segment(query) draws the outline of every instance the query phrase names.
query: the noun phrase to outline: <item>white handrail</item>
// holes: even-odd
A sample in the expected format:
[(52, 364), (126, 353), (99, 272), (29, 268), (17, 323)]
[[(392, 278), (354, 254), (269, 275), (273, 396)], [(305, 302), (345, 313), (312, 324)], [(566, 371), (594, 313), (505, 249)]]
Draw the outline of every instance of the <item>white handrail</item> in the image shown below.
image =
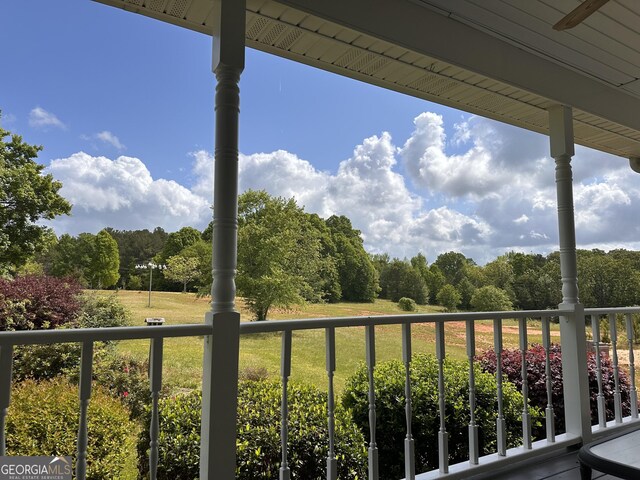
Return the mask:
[(64, 329), (19, 331), (6, 331), (0, 332), (0, 347), (11, 345), (65, 343), (80, 343), (94, 341), (105, 341), (162, 338), (171, 337), (198, 336), (211, 335), (213, 330), (211, 325), (203, 324), (189, 324), (185, 325), (173, 325), (160, 328), (138, 327), (125, 327)]
[[(453, 322), (471, 320), (484, 320), (528, 318), (538, 318), (544, 316), (560, 316), (562, 312), (555, 310), (523, 310), (521, 311), (478, 312), (416, 314), (342, 317), (297, 319), (293, 320), (275, 320), (256, 322), (243, 322), (240, 326), (240, 334), (279, 332), (289, 330), (302, 330), (332, 328), (357, 327), (372, 325), (400, 325), (408, 323), (426, 323)], [(640, 306), (636, 312), (640, 313)]]

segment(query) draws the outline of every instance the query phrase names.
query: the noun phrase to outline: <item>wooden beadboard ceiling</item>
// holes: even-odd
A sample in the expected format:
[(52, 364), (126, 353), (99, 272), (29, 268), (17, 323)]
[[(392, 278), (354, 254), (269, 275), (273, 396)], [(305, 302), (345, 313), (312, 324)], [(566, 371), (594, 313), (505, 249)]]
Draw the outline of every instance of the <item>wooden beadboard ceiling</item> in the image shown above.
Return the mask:
[[(574, 130), (577, 143), (620, 156), (640, 156), (640, 108), (640, 61), (640, 3), (636, 0), (612, 0), (577, 28), (564, 32), (553, 31), (550, 26), (579, 4), (578, 0), (372, 0), (366, 2), (327, 0), (247, 0), (246, 44), (250, 47), (373, 84), (542, 133), (548, 133), (547, 107), (558, 102), (574, 106)], [(209, 35), (212, 23), (212, 0), (96, 0), (102, 3), (138, 13)], [(425, 45), (402, 40), (404, 29), (420, 31), (422, 16), (432, 22), (425, 30)], [(435, 23), (458, 34), (455, 38), (441, 38), (441, 49), (433, 39), (426, 45), (428, 35)], [(479, 49), (477, 42), (462, 38), (466, 31), (487, 38), (497, 49)], [(568, 81), (588, 81), (582, 97), (576, 95)], [(542, 66), (531, 74), (518, 76), (517, 68), (534, 64)], [(367, 7), (366, 11), (352, 11), (358, 2)], [(551, 81), (557, 81), (557, 89), (548, 87)]]

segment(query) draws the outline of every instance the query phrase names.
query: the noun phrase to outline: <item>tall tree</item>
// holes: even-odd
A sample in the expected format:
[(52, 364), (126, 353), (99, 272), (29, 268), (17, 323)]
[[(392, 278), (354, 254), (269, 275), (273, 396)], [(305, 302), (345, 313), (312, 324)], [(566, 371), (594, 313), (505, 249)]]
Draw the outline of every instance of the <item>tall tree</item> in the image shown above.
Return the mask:
[(148, 262), (161, 252), (169, 234), (160, 227), (156, 227), (152, 232), (146, 229), (142, 230), (117, 230), (110, 228), (105, 229), (117, 241), (120, 257), (120, 272), (121, 281), (123, 286), (128, 286), (130, 276), (136, 276), (136, 265)]
[(337, 264), (343, 298), (348, 301), (373, 302), (379, 290), (379, 283), (378, 274), (369, 256), (364, 249), (360, 231), (353, 228), (351, 222), (347, 217), (334, 215), (325, 221), (329, 228), (336, 247), (337, 257)]
[(446, 278), (440, 269), (436, 264), (432, 264), (429, 268), (429, 275), (426, 281), (429, 292), (429, 303), (434, 304), (439, 303), (437, 299), (437, 295), (440, 291), (446, 284)]
[(398, 302), (402, 297), (407, 297), (413, 299), (417, 303), (423, 305), (428, 302), (428, 289), (424, 280), (418, 270), (413, 267), (410, 263), (397, 259), (395, 259), (385, 266), (380, 274), (380, 282), (381, 292), (385, 294), (384, 298), (388, 298), (394, 302)]
[(211, 294), (212, 276), (212, 244), (210, 241), (200, 240), (199, 241), (182, 250), (180, 253), (181, 256), (197, 260), (198, 268), (198, 272), (196, 277), (194, 280), (196, 289), (199, 296), (207, 296)]
[(102, 230), (95, 236), (93, 252), (90, 267), (90, 277), (93, 285), (97, 285), (98, 288), (107, 288), (115, 285), (119, 278), (119, 255), (117, 242), (113, 238), (106, 230)]
[(470, 263), (473, 264), (473, 260), (466, 258), (462, 253), (450, 251), (439, 255), (434, 263), (439, 268), (446, 278), (446, 282), (452, 285), (456, 285), (463, 278), (465, 266)]
[[(43, 238), (47, 228), (37, 224), (41, 220), (50, 220), (59, 215), (68, 214), (71, 210), (71, 206), (58, 192), (63, 184), (54, 180), (52, 175), (42, 175), (44, 165), (38, 164), (35, 160), (42, 147), (30, 145), (22, 141), (22, 137), (0, 128), (0, 269), (13, 273), (43, 246)], [(10, 136), (10, 141), (4, 141)]]
[(196, 229), (192, 227), (184, 227), (176, 232), (170, 233), (159, 255), (159, 261), (163, 263), (166, 262), (169, 257), (179, 254), (184, 249), (197, 242), (201, 239), (201, 233)]
[(63, 234), (49, 251), (48, 266), (48, 273), (57, 277), (71, 277), (76, 279), (81, 285), (86, 286), (92, 283), (91, 272), (91, 264), (94, 256), (95, 240), (95, 235), (88, 233), (81, 233), (76, 238), (68, 234)]
[(454, 286), (450, 284), (445, 284), (440, 290), (437, 294), (437, 301), (441, 306), (445, 307), (446, 311), (451, 312), (455, 311), (460, 304), (462, 300), (461, 294), (458, 291)]
[(237, 284), (238, 290), (255, 316), (256, 320), (266, 320), (269, 311), (272, 306), (285, 306), (303, 302), (306, 297), (311, 297), (317, 294), (308, 278), (309, 270), (318, 269), (321, 257), (319, 236), (310, 232), (310, 226), (303, 211), (293, 199), (275, 198), (271, 197), (264, 191), (255, 191), (249, 190), (239, 197), (238, 219), (239, 223), (238, 238), (238, 267)]
[(199, 263), (198, 259), (193, 257), (187, 257), (179, 254), (168, 258), (167, 261), (167, 267), (164, 273), (165, 277), (169, 280), (179, 282), (183, 284), (183, 293), (186, 293), (187, 289), (187, 284), (197, 278), (199, 271), (198, 272)]

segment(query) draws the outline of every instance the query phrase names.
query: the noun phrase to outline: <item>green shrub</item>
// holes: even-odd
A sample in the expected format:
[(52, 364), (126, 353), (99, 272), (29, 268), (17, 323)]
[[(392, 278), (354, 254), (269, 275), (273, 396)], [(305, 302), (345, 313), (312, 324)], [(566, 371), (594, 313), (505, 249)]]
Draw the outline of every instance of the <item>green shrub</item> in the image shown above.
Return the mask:
[(401, 310), (410, 312), (416, 310), (416, 303), (413, 299), (406, 297), (402, 297), (398, 302), (398, 306)]
[(480, 312), (489, 311), (507, 311), (513, 308), (512, 303), (507, 292), (492, 285), (489, 285), (476, 289), (472, 296), (470, 301), (471, 307)]
[(444, 307), (447, 312), (454, 312), (460, 304), (462, 300), (462, 296), (454, 286), (450, 284), (446, 284), (441, 288), (436, 297), (438, 304)]
[[(92, 373), (95, 384), (105, 389), (113, 397), (118, 399), (127, 407), (132, 419), (138, 419), (142, 417), (145, 410), (151, 401), (150, 387), (148, 377), (148, 362), (142, 362), (128, 355), (124, 355), (116, 352), (110, 348), (103, 348), (95, 352)], [(65, 372), (72, 383), (78, 383), (79, 371), (77, 367)]]
[[(406, 433), (405, 400), (405, 366), (397, 360), (378, 364), (373, 374), (376, 396), (376, 439), (379, 452), (380, 478), (402, 478), (404, 474), (404, 449), (403, 444)], [(438, 363), (434, 356), (418, 354), (413, 356), (411, 368), (412, 401), (413, 407), (412, 430), (415, 439), (416, 469), (422, 472), (438, 468), (438, 434), (440, 423), (438, 404)], [(468, 433), (469, 415), (468, 392), (468, 363), (447, 359), (444, 366), (446, 426), (449, 437), (449, 460), (452, 464), (468, 459)], [(476, 422), (479, 427), (479, 446), (481, 455), (495, 452), (497, 444), (496, 435), (497, 390), (495, 377), (476, 368)], [(363, 365), (347, 382), (342, 401), (343, 405), (352, 411), (353, 418), (368, 441), (369, 433), (369, 412), (367, 369)], [(522, 396), (513, 385), (505, 381), (503, 385), (504, 413), (507, 424), (507, 442), (509, 448), (520, 444), (522, 432), (521, 422)], [(541, 411), (532, 408), (531, 412), (534, 425), (540, 424)]]
[[(79, 405), (77, 388), (61, 379), (39, 383), (29, 380), (16, 385), (14, 389), (7, 419), (7, 454), (14, 456), (55, 455), (62, 456), (72, 456), (75, 468)], [(94, 389), (88, 411), (88, 433), (89, 434), (87, 480), (120, 478), (129, 461), (137, 427), (129, 419), (128, 412), (120, 403), (99, 389)]]
[(81, 328), (101, 328), (125, 326), (131, 324), (131, 313), (118, 299), (116, 294), (104, 295), (100, 295), (92, 293), (85, 293), (80, 297), (81, 309), (77, 324)]
[[(277, 479), (281, 461), (280, 444), (280, 418), (281, 384), (276, 381), (241, 381), (239, 388), (237, 455), (236, 478), (241, 479)], [(326, 478), (326, 459), (328, 447), (327, 430), (326, 395), (313, 387), (291, 383), (288, 390), (289, 400), (289, 461), (292, 479), (317, 480)], [(160, 403), (160, 443), (158, 479), (193, 479), (199, 476), (199, 461), (201, 392), (195, 391), (188, 394), (164, 399)], [(336, 456), (338, 460), (338, 477), (346, 479), (364, 479), (366, 474), (366, 451), (363, 437), (351, 420), (349, 414), (338, 406), (336, 413)], [(145, 428), (138, 445), (141, 472), (147, 473), (147, 465), (149, 438)]]
[[(62, 374), (75, 374), (76, 378), (80, 359), (81, 345), (76, 343), (58, 343), (60, 344), (16, 346), (14, 356), (14, 378), (18, 381), (29, 378), (36, 380), (50, 379)], [(119, 301), (115, 295), (108, 296), (92, 294), (84, 294), (79, 297), (80, 308), (75, 319), (73, 326), (81, 328), (103, 328), (127, 325), (130, 321), (130, 313)], [(106, 354), (99, 355), (99, 353), (114, 342), (107, 342), (107, 347), (102, 343), (95, 344), (96, 358), (106, 359)], [(100, 364), (93, 368), (99, 370)], [(71, 325), (66, 326), (60, 328), (70, 328)], [(113, 365), (113, 360), (108, 361)]]
[(28, 379), (39, 380), (50, 379), (58, 376), (66, 372), (77, 370), (79, 365), (81, 352), (81, 345), (76, 343), (57, 343), (59, 344), (36, 345), (20, 345), (16, 346), (14, 352), (13, 377), (15, 381), (22, 381)]
[[(97, 345), (94, 353), (93, 370), (92, 374), (95, 384), (101, 386), (115, 398), (119, 399), (128, 408), (132, 419), (141, 417), (145, 408), (150, 402), (150, 394), (148, 376), (148, 362), (141, 362), (132, 357), (118, 353), (112, 347)], [(57, 378), (64, 374), (71, 383), (77, 384), (79, 377), (79, 365), (81, 353), (81, 345), (73, 343), (62, 343), (62, 344), (17, 346), (14, 354), (13, 377), (17, 383), (28, 379), (35, 380), (43, 380)]]

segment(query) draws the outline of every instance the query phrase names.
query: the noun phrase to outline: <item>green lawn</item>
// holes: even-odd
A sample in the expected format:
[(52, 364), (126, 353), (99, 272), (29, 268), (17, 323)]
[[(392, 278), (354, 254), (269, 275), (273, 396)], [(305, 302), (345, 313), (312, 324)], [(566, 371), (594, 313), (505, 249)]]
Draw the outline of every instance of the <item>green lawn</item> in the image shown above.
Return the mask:
[[(194, 295), (169, 292), (152, 292), (152, 308), (148, 307), (148, 292), (120, 291), (115, 295), (130, 309), (134, 325), (144, 325), (144, 317), (165, 317), (167, 325), (202, 322), (210, 306), (207, 299), (198, 298)], [(166, 339), (163, 371), (165, 383), (174, 388), (192, 388), (200, 385), (202, 370), (202, 340), (194, 338)], [(312, 383), (321, 388), (326, 388), (324, 330), (294, 331), (292, 343), (292, 379)], [(274, 311), (270, 314), (270, 319), (281, 319), (380, 315), (402, 313), (395, 303), (385, 300), (377, 300), (371, 304), (346, 303), (330, 304), (310, 304), (296, 310)], [(278, 376), (280, 360), (280, 334), (256, 334), (242, 336), (240, 350), (240, 369), (265, 368), (270, 375)], [(335, 376), (336, 389), (341, 390), (346, 380), (365, 358), (364, 327), (340, 328), (336, 332), (337, 369)], [(381, 326), (376, 328), (376, 356), (378, 361), (401, 358), (401, 326)], [(461, 322), (453, 322), (446, 325), (447, 355), (459, 358), (465, 357), (465, 325)], [(413, 351), (435, 353), (434, 325), (414, 325), (412, 329)], [(493, 330), (491, 322), (478, 322), (476, 326), (476, 342), (478, 351), (490, 348), (493, 344)], [(148, 356), (149, 341), (121, 341), (118, 349), (142, 359)], [(503, 332), (505, 346), (516, 347), (518, 340), (517, 323), (505, 320)], [(531, 322), (528, 341), (541, 343), (539, 322)], [(428, 313), (441, 311), (440, 307), (424, 306), (419, 308), (418, 313)], [(250, 321), (251, 315), (240, 305), (241, 321)]]

